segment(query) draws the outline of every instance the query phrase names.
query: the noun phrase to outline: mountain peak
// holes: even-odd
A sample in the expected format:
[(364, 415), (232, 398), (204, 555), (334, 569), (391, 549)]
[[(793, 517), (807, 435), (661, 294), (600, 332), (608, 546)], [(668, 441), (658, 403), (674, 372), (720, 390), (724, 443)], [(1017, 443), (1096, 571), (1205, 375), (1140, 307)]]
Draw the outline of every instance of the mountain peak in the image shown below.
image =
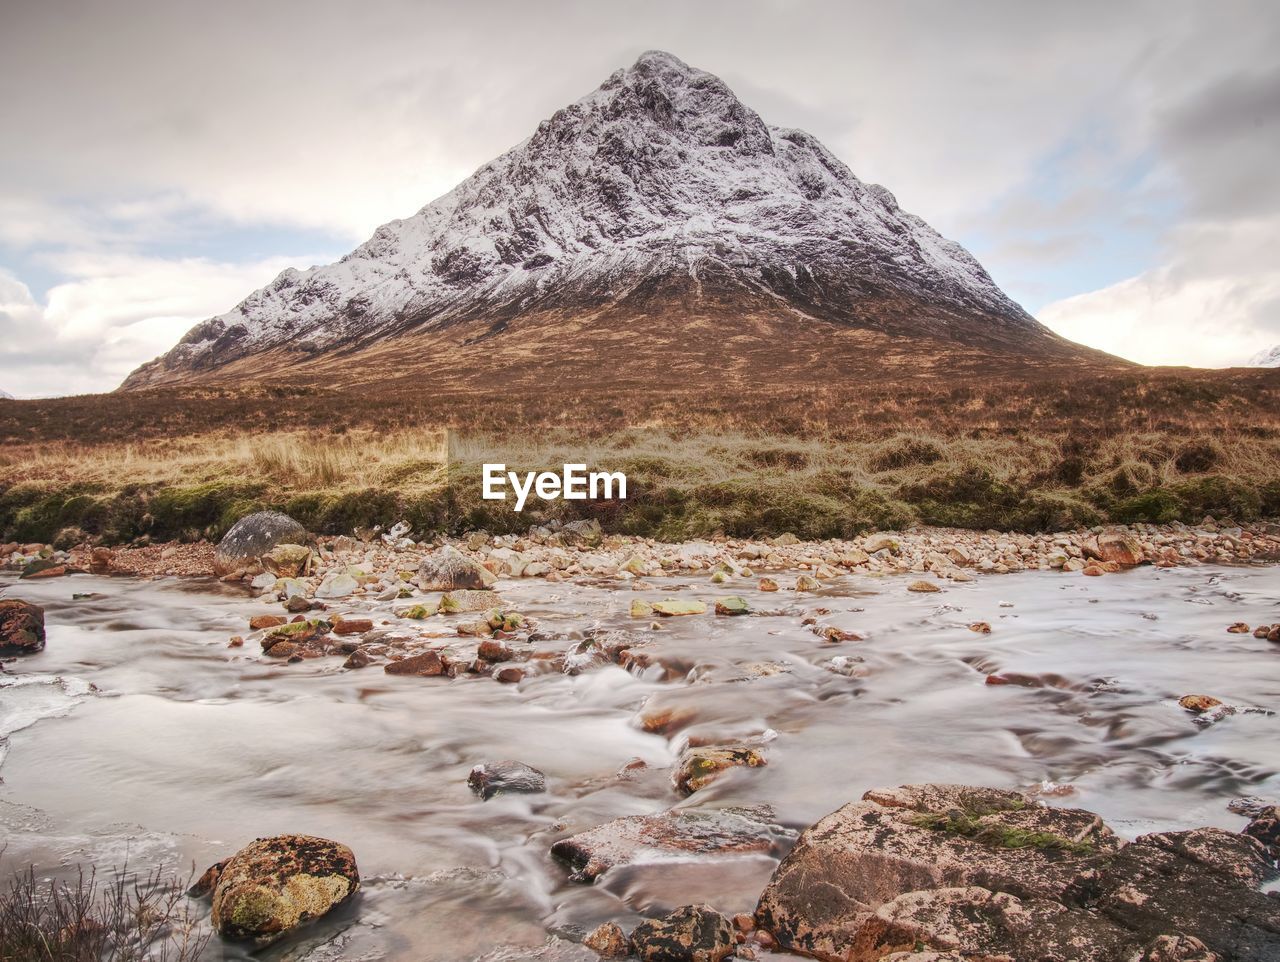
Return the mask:
[(172, 351), (129, 376), (126, 388), (163, 382), (261, 355), (307, 357), (416, 333), (457, 328), (467, 338), (516, 337), (513, 325), (530, 316), (577, 317), (605, 312), (613, 316), (704, 315), (727, 335), (756, 312), (790, 324), (830, 324), (904, 336), (1059, 350), (1061, 343), (1002, 292), (968, 252), (898, 206), (892, 192), (861, 181), (814, 137), (802, 131), (770, 127), (718, 78), (662, 51), (649, 51), (586, 96), (541, 122), (533, 135), (412, 216), (385, 224), (364, 244), (333, 265), (285, 273), (233, 309), (194, 328)]

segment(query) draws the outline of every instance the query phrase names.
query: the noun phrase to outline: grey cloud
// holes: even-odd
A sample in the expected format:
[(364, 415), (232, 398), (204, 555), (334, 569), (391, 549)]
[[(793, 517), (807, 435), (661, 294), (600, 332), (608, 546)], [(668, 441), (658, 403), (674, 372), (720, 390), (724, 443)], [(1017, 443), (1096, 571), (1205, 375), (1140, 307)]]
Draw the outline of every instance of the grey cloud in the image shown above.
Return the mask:
[(1280, 175), (1276, 172), (1280, 163), (1280, 64), (1268, 71), (1243, 71), (1215, 82), (1161, 115), (1159, 130), (1162, 146), (1166, 149), (1191, 192), (1193, 210), (1198, 214), (1216, 217), (1250, 215), (1280, 211)]

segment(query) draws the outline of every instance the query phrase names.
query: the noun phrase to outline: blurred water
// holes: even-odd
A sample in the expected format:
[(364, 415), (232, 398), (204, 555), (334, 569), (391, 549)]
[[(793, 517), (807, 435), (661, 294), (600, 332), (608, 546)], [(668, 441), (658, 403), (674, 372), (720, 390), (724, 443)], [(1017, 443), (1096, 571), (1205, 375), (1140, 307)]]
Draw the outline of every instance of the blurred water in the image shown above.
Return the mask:
[[(1280, 707), (1280, 645), (1224, 631), (1230, 622), (1280, 622), (1280, 567), (1139, 569), (1102, 578), (1036, 573), (986, 577), (933, 594), (908, 594), (904, 578), (845, 577), (817, 595), (759, 593), (752, 578), (725, 585), (685, 578), (680, 597), (742, 596), (774, 616), (669, 618), (648, 650), (690, 672), (676, 682), (608, 667), (573, 677), (552, 673), (507, 686), (484, 679), (396, 678), (375, 668), (344, 672), (337, 657), (284, 665), (226, 645), (263, 606), (216, 582), (79, 577), (19, 584), (4, 575), (0, 590), (45, 605), (50, 636), (46, 652), (11, 663), (0, 679), (0, 872), (34, 861), (48, 875), (78, 864), (202, 867), (259, 836), (295, 831), (335, 838), (353, 846), (367, 883), (359, 900), (268, 958), (594, 959), (567, 938), (594, 925), (705, 899), (726, 912), (749, 911), (776, 862), (766, 857), (628, 866), (589, 886), (574, 884), (547, 852), (555, 839), (616, 817), (672, 807), (770, 804), (781, 822), (801, 828), (874, 786), (933, 780), (1028, 788), (1049, 781), (1075, 790), (1051, 801), (1097, 810), (1121, 834), (1207, 825), (1242, 826), (1225, 804), (1236, 795), (1280, 796), (1280, 743), (1277, 717), (1242, 713), (1202, 730), (1175, 703), (1180, 694), (1203, 691), (1236, 705)], [(652, 591), (523, 580), (499, 583), (501, 596), (548, 631), (572, 636), (597, 623), (647, 632), (647, 621), (627, 617), (631, 600), (669, 595), (678, 582), (657, 580)], [(766, 768), (736, 771), (684, 802), (674, 794), (666, 770), (688, 738), (729, 740), (768, 733)], [(465, 785), (473, 764), (507, 758), (528, 762), (548, 775), (547, 794), (478, 800)], [(637, 713), (667, 707), (693, 711), (694, 724), (669, 740), (638, 729)], [(866, 641), (829, 644), (800, 622), (807, 617), (866, 634)], [(866, 678), (845, 678), (820, 667), (835, 654), (865, 658)], [(991, 671), (1020, 676), (1026, 684), (985, 685)], [(629, 780), (615, 774), (635, 757), (650, 766)], [(239, 958), (239, 950), (214, 943), (209, 958)], [(987, 636), (967, 629), (976, 620), (993, 625)]]

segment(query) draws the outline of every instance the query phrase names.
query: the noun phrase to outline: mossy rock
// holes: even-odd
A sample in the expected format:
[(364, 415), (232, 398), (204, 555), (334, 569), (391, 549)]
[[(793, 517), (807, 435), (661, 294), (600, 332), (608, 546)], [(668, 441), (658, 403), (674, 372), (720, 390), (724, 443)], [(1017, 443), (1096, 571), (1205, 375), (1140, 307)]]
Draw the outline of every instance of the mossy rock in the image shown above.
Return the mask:
[(354, 896), (360, 885), (358, 869), (351, 849), (337, 842), (309, 836), (287, 835), (258, 839), (228, 860), (219, 873), (213, 892), (212, 924), (224, 938), (246, 941), (260, 947), (276, 941), (302, 925), (321, 917)]

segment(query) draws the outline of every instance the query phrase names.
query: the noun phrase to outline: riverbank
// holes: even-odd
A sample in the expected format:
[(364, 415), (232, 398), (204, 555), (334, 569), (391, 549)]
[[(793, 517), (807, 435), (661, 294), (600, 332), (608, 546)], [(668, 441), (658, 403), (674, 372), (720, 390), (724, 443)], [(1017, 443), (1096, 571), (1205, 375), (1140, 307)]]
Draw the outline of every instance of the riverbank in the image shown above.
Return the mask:
[[(313, 594), (329, 576), (355, 566), (361, 573), (352, 595), (364, 595), (406, 580), (398, 573), (418, 570), (425, 556), (445, 544), (453, 545), (500, 577), (601, 578), (628, 581), (647, 576), (723, 569), (727, 574), (749, 570), (807, 573), (821, 581), (842, 572), (884, 575), (913, 573), (960, 582), (976, 575), (1038, 570), (1095, 575), (1142, 563), (1166, 567), (1191, 564), (1280, 561), (1280, 523), (1220, 524), (1209, 517), (1200, 524), (1110, 526), (1040, 535), (929, 528), (877, 533), (857, 538), (806, 541), (788, 533), (772, 539), (719, 538), (673, 543), (632, 536), (606, 534), (593, 521), (535, 526), (523, 535), (491, 535), (479, 531), (462, 538), (437, 537), (420, 542), (367, 530), (365, 539), (348, 536), (318, 538), (314, 559), (301, 583)], [(0, 565), (19, 570), (34, 563), (45, 570), (43, 577), (74, 571), (145, 576), (228, 576), (227, 580), (251, 582), (261, 571), (260, 565), (244, 571), (215, 572), (215, 545), (204, 541), (115, 548), (80, 545), (64, 550), (45, 544), (0, 544)]]

